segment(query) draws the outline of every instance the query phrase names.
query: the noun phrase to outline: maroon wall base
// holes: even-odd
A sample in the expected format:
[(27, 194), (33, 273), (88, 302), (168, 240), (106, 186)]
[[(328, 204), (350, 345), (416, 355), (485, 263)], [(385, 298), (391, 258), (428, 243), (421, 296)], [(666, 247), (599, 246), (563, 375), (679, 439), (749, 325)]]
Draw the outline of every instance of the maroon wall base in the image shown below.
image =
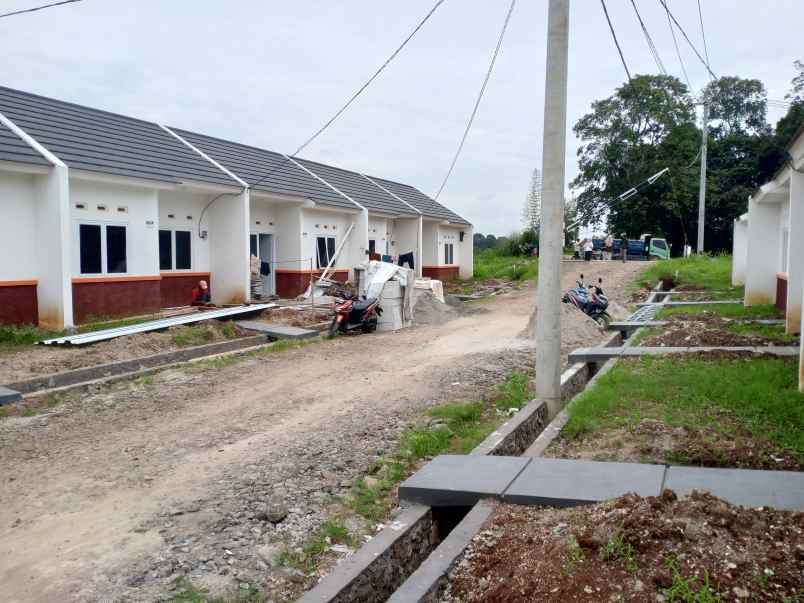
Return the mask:
[[(310, 271), (298, 270), (277, 269), (275, 276), (277, 295), (281, 298), (288, 299), (292, 299), (304, 293), (308, 287), (310, 282)], [(332, 281), (345, 282), (348, 280), (349, 270), (335, 270), (330, 277)], [(320, 275), (323, 271), (315, 271), (314, 275)]]
[(74, 321), (79, 324), (108, 317), (120, 317), (159, 313), (161, 300), (160, 285), (161, 281), (159, 277), (137, 278), (130, 280), (112, 280), (88, 279), (84, 281), (77, 279), (73, 281), (73, 303)]
[(783, 312), (786, 311), (787, 291), (787, 275), (778, 272), (776, 282), (776, 297), (775, 304), (776, 308)]
[(160, 295), (161, 299), (160, 303), (162, 308), (185, 306), (192, 304), (192, 291), (197, 285), (200, 280), (206, 280), (211, 290), (212, 285), (210, 273), (163, 273), (160, 285)]
[(455, 265), (445, 265), (441, 266), (422, 266), (422, 276), (438, 280), (445, 281), (455, 280), (459, 278), (459, 266)]
[(38, 317), (37, 284), (6, 284), (0, 283), (0, 324), (38, 324)]

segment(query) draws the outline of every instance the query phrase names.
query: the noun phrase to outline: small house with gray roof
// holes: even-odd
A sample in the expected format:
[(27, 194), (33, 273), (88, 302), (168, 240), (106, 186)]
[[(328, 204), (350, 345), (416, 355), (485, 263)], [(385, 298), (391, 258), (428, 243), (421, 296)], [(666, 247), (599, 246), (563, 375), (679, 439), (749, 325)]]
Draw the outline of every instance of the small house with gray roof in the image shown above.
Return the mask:
[(252, 299), (250, 268), (255, 255), (261, 263), (262, 295), (293, 298), (303, 292), (311, 278), (332, 263), (336, 280), (352, 278), (354, 266), (370, 256), (411, 263), (419, 275), (443, 279), (472, 276), (472, 224), (412, 186), (191, 131), (0, 87), (0, 323), (31, 323), (58, 329), (106, 317), (140, 315), (190, 303), (190, 292), (200, 279), (208, 281), (214, 303), (241, 303)]

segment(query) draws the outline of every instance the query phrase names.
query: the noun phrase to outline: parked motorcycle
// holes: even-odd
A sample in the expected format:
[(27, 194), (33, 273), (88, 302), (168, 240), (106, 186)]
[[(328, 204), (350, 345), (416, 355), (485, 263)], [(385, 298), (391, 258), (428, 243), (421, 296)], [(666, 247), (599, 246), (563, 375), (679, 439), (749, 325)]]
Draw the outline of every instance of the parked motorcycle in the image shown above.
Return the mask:
[(345, 293), (342, 298), (336, 302), (335, 313), (329, 328), (329, 334), (332, 338), (339, 333), (345, 333), (359, 329), (364, 333), (370, 333), (376, 331), (378, 323), (378, 317), (382, 314), (382, 310), (379, 306), (379, 299), (373, 298), (359, 300), (349, 293)]
[(606, 311), (609, 304), (608, 298), (604, 293), (602, 287), (602, 279), (598, 278), (598, 285), (590, 284), (587, 289), (583, 281), (585, 275), (581, 274), (576, 287), (566, 292), (562, 298), (562, 302), (566, 303), (570, 303), (596, 321), (602, 328), (606, 328), (611, 321), (611, 317)]

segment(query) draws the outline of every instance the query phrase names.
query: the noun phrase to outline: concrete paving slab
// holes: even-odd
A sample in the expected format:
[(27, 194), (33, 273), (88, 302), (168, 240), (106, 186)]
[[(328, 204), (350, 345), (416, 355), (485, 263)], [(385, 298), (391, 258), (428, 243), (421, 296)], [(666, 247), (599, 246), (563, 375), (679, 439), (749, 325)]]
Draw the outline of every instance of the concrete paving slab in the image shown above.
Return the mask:
[(22, 400), (23, 396), (20, 392), (0, 385), (0, 406), (8, 404)]
[(529, 463), (530, 459), (518, 457), (462, 455), (442, 455), (437, 457), (403, 483), (399, 489), (399, 498), (406, 501), (433, 506), (471, 506), (483, 498), (499, 497)]
[(236, 321), (236, 325), (247, 330), (263, 333), (277, 339), (301, 339), (315, 337), (319, 335), (318, 331), (291, 326), (267, 323), (256, 321)]
[(694, 490), (706, 491), (733, 504), (749, 507), (767, 506), (781, 509), (804, 510), (804, 473), (800, 472), (686, 467), (674, 467), (668, 469), (664, 487), (673, 490), (679, 496), (685, 495)]
[(637, 329), (645, 327), (661, 327), (666, 325), (667, 321), (657, 321), (648, 320), (644, 321), (626, 321), (609, 323), (607, 329), (610, 331), (619, 331), (626, 337), (630, 337)]
[(602, 462), (560, 459), (534, 458), (503, 495), (503, 501), (519, 504), (564, 507), (593, 503), (618, 497), (631, 491), (643, 496), (656, 496), (660, 494), (665, 471), (665, 466), (631, 463)]

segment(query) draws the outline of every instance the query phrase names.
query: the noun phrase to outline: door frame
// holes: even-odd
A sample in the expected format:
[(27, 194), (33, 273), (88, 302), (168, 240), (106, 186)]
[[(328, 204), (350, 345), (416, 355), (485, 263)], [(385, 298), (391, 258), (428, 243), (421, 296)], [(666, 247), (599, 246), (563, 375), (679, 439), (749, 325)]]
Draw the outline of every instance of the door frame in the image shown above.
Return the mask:
[[(264, 231), (259, 231), (251, 230), (248, 236), (256, 236), (257, 246), (258, 258), (262, 259), (261, 253), (260, 240), (260, 235), (269, 235), (271, 238), (270, 261), (275, 262), (276, 254), (276, 235), (274, 232)], [(271, 264), (270, 286), (270, 290), (269, 294), (263, 291), (263, 295), (276, 295), (276, 263)]]

